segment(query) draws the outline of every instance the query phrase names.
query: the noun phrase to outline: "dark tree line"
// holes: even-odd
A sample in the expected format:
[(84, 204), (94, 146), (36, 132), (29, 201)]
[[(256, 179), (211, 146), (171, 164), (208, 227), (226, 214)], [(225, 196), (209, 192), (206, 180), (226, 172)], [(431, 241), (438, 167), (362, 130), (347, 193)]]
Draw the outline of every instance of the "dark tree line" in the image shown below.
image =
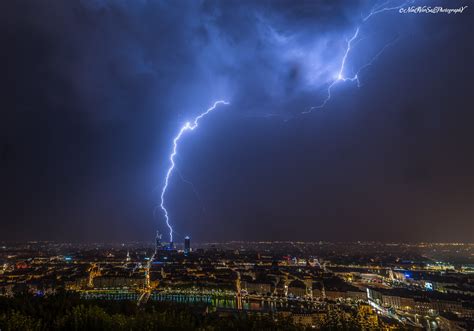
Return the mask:
[(164, 302), (149, 302), (141, 308), (137, 307), (136, 302), (130, 301), (82, 300), (77, 294), (64, 292), (48, 297), (36, 297), (24, 294), (11, 298), (0, 297), (0, 331), (15, 330), (27, 331), (60, 330), (111, 330), (115, 331), (126, 330), (242, 330), (300, 330), (287, 321), (276, 322), (269, 316), (251, 316), (244, 314), (231, 314), (224, 318), (215, 313), (205, 314), (206, 306)]
[[(83, 300), (77, 294), (69, 292), (62, 292), (55, 295), (46, 297), (38, 297), (23, 293), (12, 298), (0, 297), (0, 331), (56, 331), (65, 330), (69, 331), (84, 330), (92, 331), (97, 330), (127, 331), (134, 330), (199, 330), (206, 331), (229, 330), (286, 330), (291, 331), (305, 329), (295, 325), (288, 319), (276, 318), (270, 315), (266, 315), (239, 313), (229, 313), (224, 315), (214, 312), (207, 313), (208, 306), (201, 304), (190, 304), (166, 302), (155, 302), (151, 301), (139, 308), (135, 301)], [(371, 329), (358, 324), (357, 313), (342, 315), (334, 311), (329, 311), (324, 321), (317, 326), (319, 330), (366, 330)]]

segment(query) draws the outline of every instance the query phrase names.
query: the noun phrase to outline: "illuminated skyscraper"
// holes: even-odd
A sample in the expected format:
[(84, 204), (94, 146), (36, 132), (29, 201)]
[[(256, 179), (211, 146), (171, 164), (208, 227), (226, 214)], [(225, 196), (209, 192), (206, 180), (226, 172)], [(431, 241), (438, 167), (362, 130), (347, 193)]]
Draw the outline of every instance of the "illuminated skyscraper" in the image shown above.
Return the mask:
[(190, 252), (190, 237), (188, 236), (186, 236), (184, 240), (184, 253), (187, 254)]
[(162, 249), (162, 245), (161, 240), (162, 236), (159, 232), (159, 231), (156, 232), (155, 245), (155, 250), (157, 251)]

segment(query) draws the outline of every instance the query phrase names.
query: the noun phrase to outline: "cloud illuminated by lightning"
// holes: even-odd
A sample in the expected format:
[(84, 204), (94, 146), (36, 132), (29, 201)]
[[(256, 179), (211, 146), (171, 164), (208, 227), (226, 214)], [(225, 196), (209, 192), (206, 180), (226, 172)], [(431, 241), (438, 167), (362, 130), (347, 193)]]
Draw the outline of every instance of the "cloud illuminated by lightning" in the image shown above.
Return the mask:
[(169, 180), (175, 168), (175, 161), (174, 159), (177, 154), (178, 144), (184, 133), (188, 131), (192, 131), (197, 128), (200, 120), (207, 115), (217, 108), (218, 105), (229, 105), (229, 102), (221, 100), (214, 102), (214, 104), (204, 112), (199, 115), (191, 122), (186, 122), (181, 128), (178, 133), (173, 140), (173, 147), (172, 152), (169, 157), (170, 165), (166, 173), (164, 185), (163, 184), (161, 195), (161, 200), (160, 207), (163, 211), (166, 224), (169, 230), (170, 238), (170, 242), (173, 242), (173, 229), (170, 223), (169, 216), (168, 212), (165, 206), (165, 194), (167, 190), (169, 184)]
[(346, 46), (344, 54), (342, 58), (338, 73), (332, 82), (330, 82), (326, 90), (326, 98), (319, 105), (310, 107), (308, 110), (301, 112), (304, 114), (310, 113), (314, 110), (324, 108), (331, 98), (331, 92), (333, 87), (340, 82), (357, 82), (357, 86), (360, 87), (359, 73), (363, 70), (374, 63), (382, 53), (398, 39), (390, 42), (383, 47), (370, 61), (359, 68), (353, 76), (345, 76), (346, 63), (353, 46), (354, 41), (359, 37), (359, 33), (362, 25), (374, 16), (387, 11), (391, 11), (399, 9), (409, 4), (414, 2), (414, 0), (410, 0), (396, 6), (390, 6), (391, 1), (387, 1), (379, 5), (374, 6), (371, 10), (369, 14), (362, 18), (362, 23), (358, 26), (356, 28), (351, 38), (346, 41)]
[[(385, 12), (399, 9), (416, 0), (408, 0), (399, 5), (391, 5), (392, 1), (389, 0), (379, 5), (374, 6), (366, 16), (361, 17), (360, 24), (356, 26), (351, 37), (347, 39), (344, 53), (341, 59), (339, 69), (333, 79), (328, 85), (325, 98), (321, 104), (312, 107), (302, 113), (304, 114), (312, 112), (314, 110), (324, 108), (331, 98), (332, 88), (339, 83), (344, 82), (356, 82), (358, 87), (360, 87), (359, 74), (364, 70), (375, 62), (385, 50), (398, 40), (398, 38), (388, 43), (374, 56), (367, 63), (363, 65), (351, 76), (346, 74), (346, 65), (355, 44), (362, 39), (359, 37), (362, 26), (372, 17)], [(208, 109), (199, 115), (191, 122), (186, 122), (181, 128), (173, 140), (173, 147), (172, 152), (169, 157), (170, 165), (166, 173), (165, 180), (161, 193), (161, 202), (159, 207), (162, 209), (167, 227), (169, 228), (170, 242), (173, 242), (173, 229), (170, 223), (168, 211), (165, 206), (165, 195), (169, 185), (169, 180), (175, 169), (175, 161), (174, 159), (177, 154), (178, 145), (181, 138), (185, 132), (193, 130), (198, 127), (199, 121), (215, 109), (219, 104), (228, 105), (228, 102), (221, 100), (216, 102)], [(277, 116), (279, 115), (271, 114), (268, 116)]]

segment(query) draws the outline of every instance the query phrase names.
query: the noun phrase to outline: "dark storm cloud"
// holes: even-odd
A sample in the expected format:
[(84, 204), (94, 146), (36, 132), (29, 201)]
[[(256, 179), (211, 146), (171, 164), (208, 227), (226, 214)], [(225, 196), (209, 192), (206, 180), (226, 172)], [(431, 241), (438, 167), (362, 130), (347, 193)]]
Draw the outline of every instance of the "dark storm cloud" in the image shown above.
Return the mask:
[[(85, 0), (68, 2), (53, 1), (47, 5), (33, 1), (21, 1), (8, 4), (2, 19), (7, 42), (5, 69), (13, 81), (22, 85), (8, 96), (17, 107), (32, 109), (41, 101), (50, 109), (85, 112), (84, 118), (124, 120), (136, 111), (148, 111), (164, 113), (186, 110), (218, 98), (233, 99), (240, 109), (266, 112), (273, 102), (280, 103), (299, 94), (302, 89), (318, 87), (325, 83), (337, 64), (327, 65), (327, 59), (342, 51), (340, 47), (344, 37), (338, 36), (338, 42), (331, 44), (330, 37), (342, 27), (347, 28), (351, 20), (346, 14), (353, 8), (341, 4), (305, 2), (262, 2), (258, 3), (237, 1), (214, 2), (210, 1), (177, 2), (151, 1), (118, 2)], [(25, 101), (24, 94), (31, 96)]]
[[(362, 26), (361, 37), (347, 64), (348, 75), (369, 61), (384, 45), (398, 37), (396, 44), (368, 70), (361, 73), (362, 89), (344, 83), (334, 92), (337, 97), (329, 107), (332, 112), (302, 118), (297, 114), (324, 100), (326, 85), (335, 78), (347, 40), (373, 3), (364, 1), (119, 1), (96, 0), (48, 1), (21, 0), (4, 2), (0, 15), (3, 55), (1, 63), (2, 116), (1, 127), (2, 215), (6, 231), (19, 238), (32, 238), (46, 228), (40, 238), (92, 239), (142, 238), (155, 229), (157, 220), (151, 220), (151, 211), (158, 198), (153, 188), (161, 183), (171, 137), (182, 122), (220, 98), (233, 102), (225, 116), (218, 113), (180, 154), (180, 168), (205, 192), (208, 214), (201, 215), (190, 190), (176, 180), (169, 198), (173, 221), (204, 239), (235, 233), (245, 237), (245, 229), (260, 222), (256, 237), (265, 237), (265, 231), (272, 222), (279, 231), (273, 239), (289, 232), (287, 218), (303, 227), (319, 228), (322, 217), (343, 224), (349, 218), (376, 218), (399, 205), (393, 202), (405, 194), (414, 194), (414, 203), (386, 219), (407, 218), (418, 204), (425, 205), (416, 188), (435, 187), (436, 193), (456, 184), (442, 175), (454, 167), (441, 160), (430, 142), (440, 131), (464, 140), (459, 149), (465, 151), (472, 138), (465, 123), (467, 102), (456, 94), (467, 86), (463, 75), (473, 68), (467, 63), (473, 48), (462, 44), (462, 34), (469, 29), (466, 17), (415, 17), (389, 13)], [(467, 164), (459, 155), (460, 173), (470, 176), (467, 165), (473, 160), (464, 152)], [(375, 136), (360, 137), (359, 145), (353, 146), (359, 125)], [(202, 233), (196, 225), (204, 222), (216, 228), (215, 233)], [(295, 118), (289, 125), (255, 117)], [(428, 92), (433, 89), (447, 98), (430, 102)], [(341, 169), (347, 162), (354, 165), (354, 175)], [(302, 166), (306, 180), (292, 177)], [(375, 209), (367, 200), (383, 196)], [(435, 59), (455, 56), (457, 64)], [(448, 139), (441, 146), (454, 146), (459, 141)], [(447, 114), (442, 109), (454, 104), (456, 109)], [(467, 180), (464, 189), (471, 193), (471, 181)], [(391, 188), (384, 191), (381, 175)], [(452, 69), (431, 70), (435, 66), (448, 66)], [(440, 201), (443, 194), (433, 193), (434, 200)], [(336, 230), (327, 224), (326, 236)], [(365, 187), (367, 198), (356, 194)], [(255, 183), (251, 193), (246, 183)], [(359, 190), (340, 188), (356, 185)], [(465, 129), (453, 133), (457, 125)], [(304, 197), (290, 203), (294, 196)], [(305, 237), (305, 231), (294, 234)]]
[[(84, 0), (65, 3), (53, 1), (47, 6), (39, 2), (18, 2), (8, 5), (6, 32), (37, 55), (39, 63), (28, 63), (48, 82), (37, 91), (38, 97), (48, 98), (48, 104), (88, 113), (90, 117), (120, 119), (135, 111), (143, 110), (146, 103), (165, 105), (159, 112), (175, 111), (205, 104), (216, 98), (235, 99), (235, 103), (246, 110), (251, 106), (254, 111), (268, 104), (280, 104), (306, 90), (314, 89), (327, 82), (336, 69), (336, 60), (328, 66), (328, 59), (334, 59), (341, 54), (345, 36), (341, 31), (352, 29), (354, 18), (347, 13), (360, 11), (356, 3), (349, 6), (332, 2), (283, 2), (201, 1), (185, 2), (143, 1), (125, 2)], [(44, 93), (51, 83), (55, 83), (56, 93)], [(12, 57), (16, 55), (21, 49), (12, 51)]]

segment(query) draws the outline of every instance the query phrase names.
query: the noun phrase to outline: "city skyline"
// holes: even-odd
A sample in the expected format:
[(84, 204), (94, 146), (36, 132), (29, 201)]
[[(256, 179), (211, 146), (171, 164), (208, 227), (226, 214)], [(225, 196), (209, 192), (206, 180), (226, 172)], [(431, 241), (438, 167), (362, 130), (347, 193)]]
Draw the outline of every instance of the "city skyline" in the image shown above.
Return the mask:
[[(263, 323), (278, 330), (339, 329), (383, 329), (470, 330), (474, 324), (474, 266), (474, 244), (453, 244), (315, 243), (288, 242), (232, 243), (192, 245), (188, 242), (177, 248), (162, 242), (158, 233), (155, 245), (139, 243), (107, 245), (38, 243), (8, 244), (0, 247), (0, 301), (3, 308), (0, 312), (0, 326), (8, 330), (21, 321), (24, 330), (33, 330), (32, 320), (47, 330), (69, 330), (73, 324), (76, 329), (90, 329), (95, 325), (114, 325), (117, 330), (144, 329), (139, 321), (148, 320), (146, 328), (159, 329), (165, 322), (177, 328), (195, 329), (202, 325), (225, 325), (225, 329), (250, 329), (249, 321), (259, 330), (255, 323)], [(50, 304), (60, 301), (67, 304), (49, 315)], [(174, 316), (178, 312), (194, 322)], [(166, 315), (171, 313), (173, 318), (167, 322)], [(239, 320), (244, 324), (239, 327), (234, 324)]]

